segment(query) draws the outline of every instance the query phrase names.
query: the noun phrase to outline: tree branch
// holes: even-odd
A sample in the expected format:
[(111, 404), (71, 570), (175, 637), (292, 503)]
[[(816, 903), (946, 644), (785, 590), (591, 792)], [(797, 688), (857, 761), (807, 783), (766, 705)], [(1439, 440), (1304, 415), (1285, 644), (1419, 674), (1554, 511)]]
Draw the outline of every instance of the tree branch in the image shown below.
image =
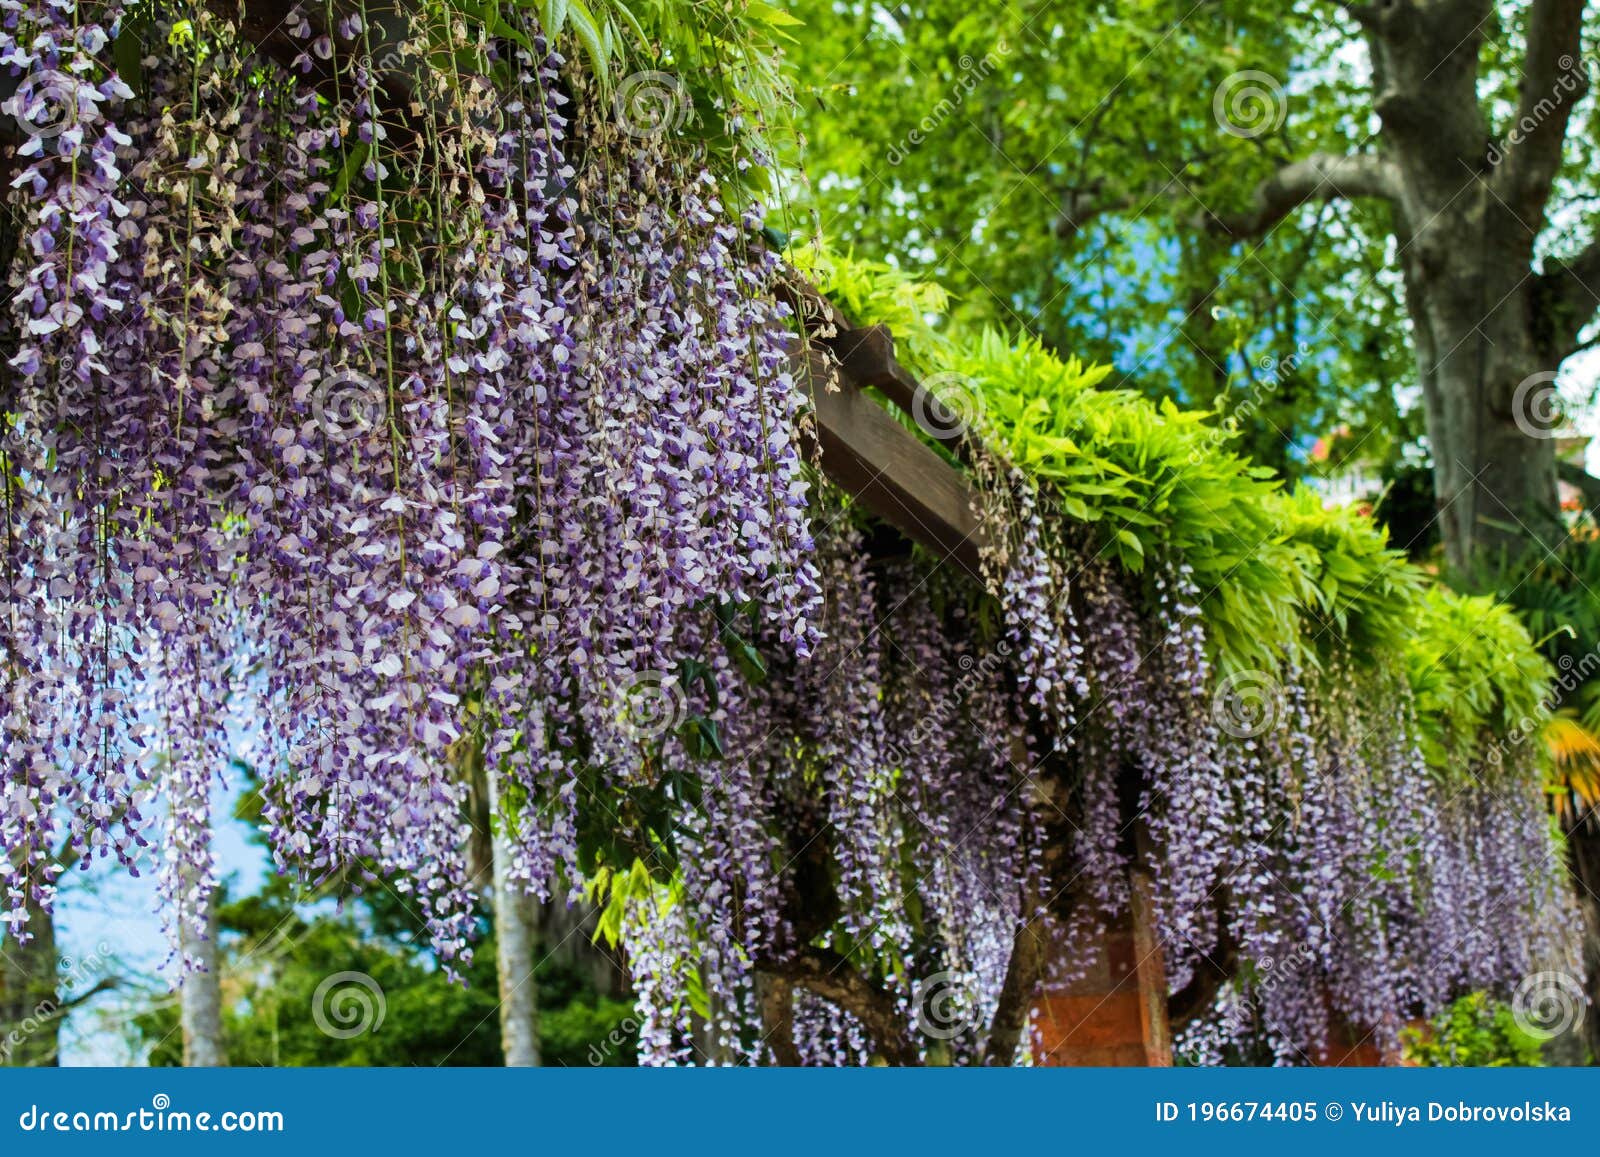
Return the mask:
[(99, 979), (88, 990), (61, 1001), (55, 1007), (52, 1016), (61, 1016), (82, 1005), (102, 993), (120, 988), (122, 982), (120, 977), (111, 976)]
[(1383, 157), (1371, 154), (1342, 156), (1315, 154), (1284, 167), (1256, 187), (1253, 209), (1237, 214), (1205, 213), (1198, 224), (1216, 233), (1241, 238), (1255, 236), (1265, 232), (1295, 209), (1310, 202), (1344, 198), (1373, 197), (1396, 200), (1400, 193), (1399, 175), (1394, 165)]
[(1048, 956), (1044, 917), (1036, 913), (1026, 920), (1016, 934), (982, 1058), (984, 1066), (1010, 1066), (1013, 1062), (1026, 1024), (1034, 993), (1042, 977)]
[(1573, 486), (1582, 493), (1586, 505), (1591, 508), (1600, 507), (1600, 479), (1590, 474), (1582, 468), (1570, 462), (1558, 462), (1557, 471), (1559, 480)]
[(1098, 217), (1107, 213), (1127, 211), (1138, 203), (1131, 193), (1119, 193), (1109, 196), (1105, 195), (1103, 179), (1091, 182), (1087, 188), (1073, 188), (1061, 196), (1061, 208), (1053, 226), (1056, 236), (1063, 241), (1074, 237)]
[(761, 1005), (766, 1042), (778, 1066), (799, 1067), (803, 1062), (794, 1039), (793, 1006), (793, 985), (789, 980), (777, 977), (768, 977), (761, 991)]
[(1534, 0), (1529, 17), (1526, 55), (1523, 66), (1517, 117), (1505, 135), (1506, 146), (1497, 181), (1502, 187), (1502, 196), (1518, 209), (1530, 230), (1538, 232), (1562, 157), (1564, 140), (1574, 108), (1590, 87), (1581, 56), (1585, 0)]
[(1580, 349), (1579, 336), (1600, 308), (1600, 236), (1570, 259), (1555, 259), (1537, 279), (1534, 289), (1536, 336), (1545, 359), (1553, 366)]
[(834, 950), (807, 946), (787, 956), (758, 961), (757, 968), (772, 977), (802, 986), (854, 1015), (872, 1039), (878, 1051), (890, 1064), (919, 1067), (921, 1061), (918, 1050), (893, 994), (865, 976), (842, 955)]

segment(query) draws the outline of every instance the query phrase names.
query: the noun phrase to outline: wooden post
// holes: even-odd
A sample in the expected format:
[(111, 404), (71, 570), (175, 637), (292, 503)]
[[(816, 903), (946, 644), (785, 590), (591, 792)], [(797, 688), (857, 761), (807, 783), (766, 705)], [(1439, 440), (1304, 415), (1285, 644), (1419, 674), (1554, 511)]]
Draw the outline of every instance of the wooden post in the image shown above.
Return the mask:
[(1130, 904), (1127, 913), (1107, 927), (1098, 943), (1061, 945), (1061, 952), (1089, 958), (1087, 971), (1075, 982), (1045, 989), (1036, 1001), (1031, 1026), (1034, 1061), (1039, 1066), (1094, 1067), (1169, 1067), (1172, 1061), (1163, 960), (1150, 900), (1150, 878), (1141, 868), (1130, 873)]

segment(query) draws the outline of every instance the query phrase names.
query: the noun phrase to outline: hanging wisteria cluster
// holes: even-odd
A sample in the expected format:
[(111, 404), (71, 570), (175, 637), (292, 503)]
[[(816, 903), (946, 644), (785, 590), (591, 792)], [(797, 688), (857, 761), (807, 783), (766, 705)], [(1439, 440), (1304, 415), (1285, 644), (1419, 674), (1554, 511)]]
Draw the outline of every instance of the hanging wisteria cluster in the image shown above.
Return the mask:
[[(1527, 745), (1500, 754), (1491, 767), (1479, 751), (1455, 780), (1440, 783), (1422, 755), (1410, 685), (1402, 672), (1365, 666), (1335, 646), (1320, 670), (1212, 671), (1195, 582), (1180, 562), (1137, 582), (1080, 548), (1071, 584), (1063, 582), (1073, 557), (1037, 549), (1038, 533), (1023, 526), (1013, 564), (1033, 569), (1034, 580), (1009, 581), (999, 594), (1013, 629), (1023, 631), (1019, 678), (1037, 715), (1054, 734), (1074, 796), (1070, 864), (1079, 904), (1070, 912), (1068, 941), (1087, 936), (1128, 907), (1129, 870), (1136, 856), (1152, 869), (1155, 915), (1170, 990), (1180, 994), (1203, 975), (1232, 974), (1208, 1015), (1189, 1026), (1181, 1047), (1187, 1060), (1203, 1063), (1262, 1052), (1281, 1063), (1313, 1063), (1324, 1056), (1336, 1034), (1354, 1026), (1387, 1056), (1398, 1056), (1401, 1029), (1471, 988), (1505, 992), (1536, 969), (1570, 962), (1571, 905), (1545, 821), (1539, 770)], [(1061, 683), (1059, 656), (1084, 656), (1077, 707), (1066, 712), (1050, 702)], [(1042, 613), (1041, 590), (1073, 608)], [(1019, 507), (1031, 518), (1035, 500), (1027, 495)]]
[[(748, 604), (794, 654), (812, 649), (817, 598), (795, 428), (800, 395), (784, 367), (784, 312), (769, 289), (776, 259), (748, 251), (758, 210), (731, 211), (694, 153), (618, 127), (527, 22), (517, 37), (492, 43), (418, 18), (396, 46), (356, 14), (323, 29), (296, 13), (289, 59), (255, 55), (203, 12), (144, 28), (143, 90), (136, 94), (110, 65), (118, 9), (52, 0), (6, 7), (4, 59), (23, 79), (7, 108), (30, 131), (15, 184), (26, 230), (12, 265), (11, 356), (0, 445), (6, 527), (0, 635), (5, 737), (0, 817), (7, 918), (18, 935), (28, 903), (48, 903), (58, 844), (120, 858), (136, 872), (158, 816), (170, 827), (158, 859), (170, 910), (196, 923), (211, 885), (208, 800), (234, 728), (253, 731), (275, 857), (311, 881), (375, 870), (411, 890), (445, 961), (465, 952), (472, 890), (460, 851), (466, 786), (455, 770), (461, 745), (481, 743), (516, 802), (513, 876), (538, 894), (576, 880), (578, 763), (625, 784), (641, 774), (651, 696), (672, 693), (679, 623), (710, 603)], [(426, 59), (441, 39), (502, 87), (389, 62)]]
[(681, 886), (636, 894), (627, 939), (645, 988), (643, 1057), (658, 1063), (764, 1062), (850, 1064), (864, 1060), (1005, 1062), (988, 1051), (1005, 986), (1034, 928), (1050, 956), (1034, 983), (1070, 982), (1130, 902), (1130, 869), (1146, 865), (1168, 984), (1176, 995), (1211, 981), (1214, 996), (1182, 1033), (1182, 1056), (1197, 1064), (1244, 1056), (1312, 1064), (1353, 1027), (1396, 1056), (1401, 1028), (1471, 988), (1504, 992), (1531, 971), (1563, 959), (1570, 916), (1528, 753), (1473, 767), (1455, 783), (1438, 782), (1422, 757), (1410, 687), (1401, 673), (1361, 664), (1335, 646), (1317, 670), (1214, 671), (1194, 577), (1180, 562), (1130, 576), (1040, 519), (1040, 500), (1012, 475), (1003, 498), (1015, 543), (995, 600), (926, 562), (868, 563), (861, 535), (832, 509), (818, 533), (823, 641), (810, 662), (777, 666), (755, 685), (724, 658), (714, 662), (717, 708), (728, 750), (711, 768), (681, 856)]
[[(869, 567), (861, 536), (842, 509), (829, 506), (818, 535), (817, 563), (826, 596), (818, 622), (823, 641), (809, 660), (777, 665), (754, 683), (720, 656), (712, 665), (720, 706), (707, 710), (722, 728), (726, 756), (703, 768), (703, 795), (679, 847), (682, 890), (652, 888), (629, 903), (631, 960), (643, 986), (641, 1056), (655, 1062), (784, 1060), (762, 1001), (765, 983), (828, 983), (814, 969), (871, 970), (862, 982), (897, 1019), (931, 1028), (934, 1043), (956, 1058), (976, 1058), (1025, 901), (1023, 885), (1038, 884), (1037, 842), (1014, 762), (1023, 744), (1004, 652), (985, 647), (972, 624), (935, 614), (934, 601), (943, 590), (901, 562), (882, 571)], [(818, 1002), (796, 987), (784, 1036), (797, 1061), (850, 1064), (886, 1047), (842, 1006)], [(926, 1051), (926, 1043), (906, 1035), (900, 1060)], [(926, 989), (929, 979), (948, 988), (951, 999), (941, 1005)]]

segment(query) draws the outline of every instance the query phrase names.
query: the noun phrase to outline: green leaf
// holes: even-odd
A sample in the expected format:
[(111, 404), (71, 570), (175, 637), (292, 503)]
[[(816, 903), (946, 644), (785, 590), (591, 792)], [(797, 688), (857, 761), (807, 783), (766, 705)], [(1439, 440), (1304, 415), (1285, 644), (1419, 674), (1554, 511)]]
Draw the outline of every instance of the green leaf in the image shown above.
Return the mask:
[(541, 25), (548, 39), (552, 41), (558, 36), (564, 28), (568, 12), (568, 0), (541, 0)]
[(688, 754), (695, 760), (714, 760), (723, 758), (724, 751), (719, 731), (714, 721), (701, 716), (693, 716), (680, 725), (678, 732)]
[(610, 90), (610, 56), (599, 26), (582, 0), (565, 0), (567, 7), (567, 18), (587, 53), (593, 76), (602, 94), (607, 95)]
[(125, 19), (119, 32), (112, 44), (113, 65), (119, 77), (131, 88), (138, 92), (143, 92), (143, 51), (142, 38), (149, 25), (145, 20), (130, 17)]
[(698, 969), (691, 965), (685, 963), (684, 992), (692, 1010), (701, 1017), (709, 1019), (711, 1015), (711, 1004), (703, 980)]

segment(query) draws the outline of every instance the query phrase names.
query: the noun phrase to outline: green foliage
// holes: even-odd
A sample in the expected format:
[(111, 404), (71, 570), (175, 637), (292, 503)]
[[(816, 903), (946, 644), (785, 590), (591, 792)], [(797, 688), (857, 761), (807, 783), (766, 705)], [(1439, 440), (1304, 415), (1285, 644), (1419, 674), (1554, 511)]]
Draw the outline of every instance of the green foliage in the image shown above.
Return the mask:
[(1535, 1067), (1544, 1065), (1539, 1041), (1522, 1030), (1517, 1024), (1509, 1006), (1494, 1000), (1484, 992), (1474, 992), (1458, 999), (1424, 1029), (1408, 1028), (1402, 1034), (1405, 1059), (1421, 1067)]
[(1407, 674), (1415, 690), (1426, 755), (1435, 766), (1462, 766), (1453, 756), (1473, 749), (1485, 731), (1497, 736), (1519, 735), (1522, 739), (1536, 733), (1547, 713), (1544, 704), (1549, 688), (1550, 668), (1512, 608), (1486, 596), (1463, 596), (1441, 587), (1429, 590), (1416, 609), (1419, 616), (1408, 632), (1406, 651)]
[[(1392, 388), (1412, 372), (1399, 279), (1383, 265), (1388, 209), (1365, 203), (1311, 204), (1263, 238), (1241, 243), (1207, 231), (1206, 215), (1248, 209), (1255, 185), (1287, 160), (1313, 152), (1346, 153), (1369, 148), (1370, 108), (1356, 26), (1328, 5), (1288, 5), (1261, 0), (1183, 8), (1148, 0), (1108, 5), (1090, 0), (925, 0), (898, 8), (854, 0), (795, 0), (794, 11), (807, 23), (807, 52), (795, 56), (813, 225), (833, 247), (896, 264), (950, 288), (959, 321), (1033, 333), (1049, 346), (1116, 368), (1118, 382), (1151, 396), (1238, 413), (1242, 451), (1292, 479), (1308, 469), (1304, 447), (1335, 424), (1347, 424), (1368, 453), (1383, 458), (1398, 420)], [(1216, 107), (1227, 107), (1226, 81), (1240, 73), (1255, 74), (1259, 91), (1278, 90), (1254, 134), (1228, 132)]]
[(1600, 539), (1582, 528), (1553, 552), (1540, 551), (1528, 558), (1508, 558), (1464, 578), (1464, 582), (1476, 588), (1506, 591), (1505, 599), (1515, 607), (1557, 667), (1563, 683), (1563, 705), (1576, 711), (1587, 730), (1600, 734), (1600, 644), (1600, 602), (1592, 593), (1600, 587)]
[(1276, 670), (1287, 661), (1307, 668), (1346, 654), (1377, 669), (1405, 672), (1416, 692), (1424, 749), (1436, 770), (1457, 773), (1488, 734), (1504, 736), (1539, 718), (1550, 672), (1514, 612), (1486, 597), (1464, 597), (1434, 583), (1395, 549), (1369, 517), (1351, 508), (1328, 508), (1305, 488), (1291, 493), (1235, 450), (1235, 432), (1226, 422), (1124, 389), (1105, 388), (1106, 370), (1054, 353), (1033, 337), (1012, 338), (989, 326), (967, 334), (958, 323), (941, 326), (938, 312), (948, 300), (940, 289), (915, 282), (889, 265), (842, 258), (811, 248), (797, 251), (795, 263), (858, 322), (889, 324), (906, 366), (938, 389), (957, 378), (981, 442), (1036, 481), (1062, 523), (1089, 531), (1094, 546), (1136, 573), (1151, 559), (1178, 559), (1192, 567), (1216, 659), (1224, 669)]
[(603, 100), (626, 100), (628, 78), (642, 72), (667, 73), (691, 104), (692, 112), (676, 130), (674, 139), (689, 149), (701, 148), (728, 186), (743, 194), (764, 192), (771, 182), (763, 158), (772, 151), (771, 132), (788, 127), (793, 97), (783, 66), (785, 45), (795, 42), (792, 31), (801, 23), (785, 10), (757, 0), (555, 0), (524, 0), (556, 43), (579, 49), (568, 58), (580, 60)]
[[(340, 913), (297, 913), (286, 883), (275, 877), (262, 894), (221, 904), (223, 1030), (231, 1066), (495, 1066), (502, 1063), (493, 936), (481, 940), (458, 985), (430, 962), (404, 905), (380, 888), (370, 901)], [(636, 1030), (632, 1005), (595, 992), (582, 971), (547, 954), (534, 973), (539, 992), (542, 1059), (546, 1065), (633, 1065)], [(320, 1028), (313, 1012), (319, 985), (340, 973), (362, 973), (381, 990), (383, 1017), (374, 1030), (340, 1038)], [(182, 1065), (182, 1037), (176, 1000), (163, 997), (134, 1017), (129, 1033), (154, 1067)]]

